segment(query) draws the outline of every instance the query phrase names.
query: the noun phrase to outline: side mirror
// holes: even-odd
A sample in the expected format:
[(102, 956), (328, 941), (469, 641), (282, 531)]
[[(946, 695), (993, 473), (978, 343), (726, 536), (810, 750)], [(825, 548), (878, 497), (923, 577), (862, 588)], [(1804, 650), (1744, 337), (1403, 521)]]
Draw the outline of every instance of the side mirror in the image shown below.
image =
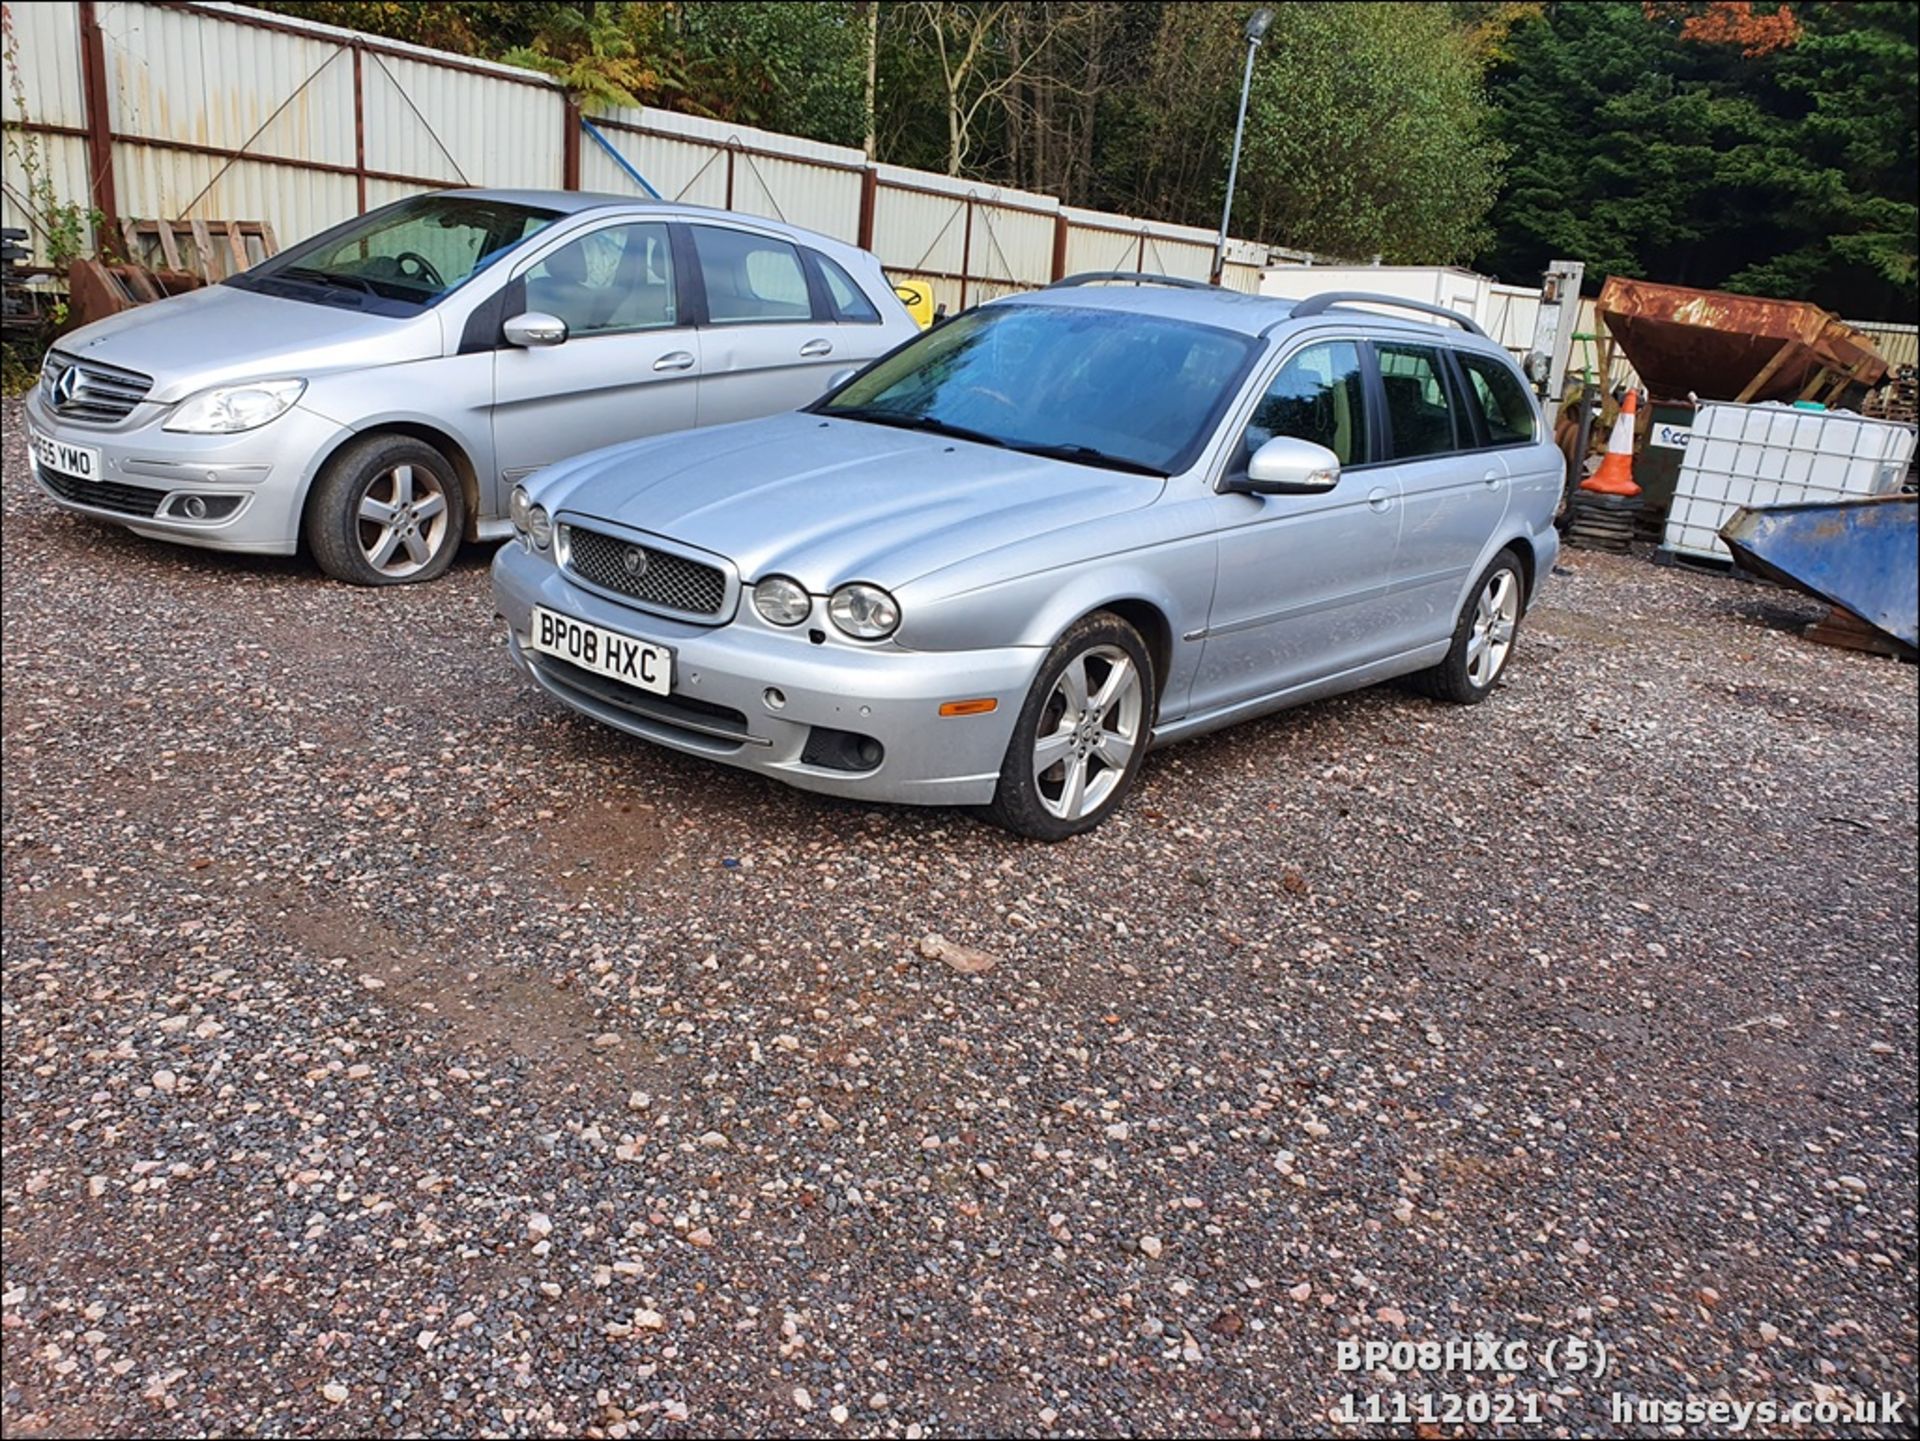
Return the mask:
[(833, 373), (826, 382), (825, 392), (836, 391), (854, 378), (859, 372), (858, 367), (845, 367)]
[(565, 342), (569, 334), (567, 324), (558, 317), (542, 312), (526, 312), (505, 320), (502, 334), (508, 344), (529, 349), (556, 346)]
[(1245, 474), (1228, 478), (1225, 489), (1253, 494), (1318, 494), (1332, 490), (1340, 479), (1340, 464), (1336, 455), (1325, 447), (1293, 436), (1277, 436), (1264, 443), (1249, 460)]

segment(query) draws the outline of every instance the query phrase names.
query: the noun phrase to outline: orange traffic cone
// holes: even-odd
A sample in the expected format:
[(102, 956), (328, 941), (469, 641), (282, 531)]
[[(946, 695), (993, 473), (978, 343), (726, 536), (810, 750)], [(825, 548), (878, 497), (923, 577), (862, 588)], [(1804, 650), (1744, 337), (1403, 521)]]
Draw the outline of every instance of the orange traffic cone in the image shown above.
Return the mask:
[(1637, 410), (1637, 391), (1629, 389), (1610, 436), (1606, 453), (1600, 466), (1593, 475), (1583, 478), (1578, 485), (1580, 490), (1612, 496), (1635, 497), (1641, 495), (1641, 487), (1632, 479), (1632, 462), (1635, 421)]

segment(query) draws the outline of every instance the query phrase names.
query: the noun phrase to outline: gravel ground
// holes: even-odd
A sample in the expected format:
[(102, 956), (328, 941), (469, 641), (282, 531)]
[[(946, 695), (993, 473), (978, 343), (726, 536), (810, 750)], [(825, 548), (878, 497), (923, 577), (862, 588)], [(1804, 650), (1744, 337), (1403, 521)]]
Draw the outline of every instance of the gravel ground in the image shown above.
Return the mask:
[[(1508, 1389), (1536, 1394), (1560, 1434), (1658, 1434), (1613, 1420), (1608, 1395), (1791, 1400), (1916, 1388), (1916, 670), (1799, 640), (1809, 607), (1778, 591), (1581, 552), (1535, 610), (1501, 694), (1470, 712), (1380, 688), (1160, 753), (1126, 811), (1087, 839), (1024, 845), (957, 814), (870, 809), (810, 797), (627, 740), (541, 701), (507, 667), (478, 554), (435, 587), (375, 594), (326, 583), (304, 562), (196, 555), (60, 515), (30, 488), (13, 408), (4, 451), (4, 1421), (7, 1434), (979, 1434), (1328, 1432), (1339, 1398)], [(1474, 1337), (1604, 1343), (1608, 1378), (1372, 1377), (1337, 1370), (1338, 1342)]]

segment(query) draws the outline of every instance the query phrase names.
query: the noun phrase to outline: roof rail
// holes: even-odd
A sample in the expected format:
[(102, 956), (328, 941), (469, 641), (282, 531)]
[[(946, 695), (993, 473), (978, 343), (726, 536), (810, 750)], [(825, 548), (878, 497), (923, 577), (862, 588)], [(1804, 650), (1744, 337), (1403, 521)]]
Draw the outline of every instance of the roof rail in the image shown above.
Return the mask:
[(1467, 332), (1485, 339), (1489, 337), (1471, 318), (1451, 309), (1428, 303), (1368, 292), (1323, 292), (1296, 303), (1291, 312), (1291, 319), (1303, 319), (1319, 315), (1334, 307), (1360, 303), (1417, 311), (1457, 323)]
[(1051, 282), (1046, 289), (1075, 287), (1104, 282), (1129, 282), (1138, 285), (1150, 284), (1184, 289), (1209, 290), (1216, 289), (1208, 283), (1190, 279), (1142, 272), (1112, 271), (1097, 271), (1076, 274)]

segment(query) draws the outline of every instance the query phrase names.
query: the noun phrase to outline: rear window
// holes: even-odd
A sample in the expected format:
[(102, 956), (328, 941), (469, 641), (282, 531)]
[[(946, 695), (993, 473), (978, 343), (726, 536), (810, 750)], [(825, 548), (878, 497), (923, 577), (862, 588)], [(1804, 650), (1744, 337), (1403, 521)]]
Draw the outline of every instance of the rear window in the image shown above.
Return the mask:
[(1432, 347), (1384, 342), (1376, 344), (1395, 458), (1408, 459), (1449, 453), (1457, 449), (1452, 409), (1438, 350)]
[(1456, 351), (1456, 355), (1466, 376), (1475, 401), (1484, 419), (1490, 443), (1496, 446), (1532, 442), (1535, 438), (1535, 414), (1530, 398), (1520, 380), (1510, 367), (1491, 357)]
[(707, 295), (709, 318), (715, 324), (807, 320), (812, 318), (810, 298), (799, 252), (792, 244), (771, 238), (712, 226), (692, 226), (692, 233)]
[(880, 315), (867, 296), (840, 265), (815, 251), (813, 257), (819, 267), (835, 311), (835, 318), (844, 323), (880, 323)]

